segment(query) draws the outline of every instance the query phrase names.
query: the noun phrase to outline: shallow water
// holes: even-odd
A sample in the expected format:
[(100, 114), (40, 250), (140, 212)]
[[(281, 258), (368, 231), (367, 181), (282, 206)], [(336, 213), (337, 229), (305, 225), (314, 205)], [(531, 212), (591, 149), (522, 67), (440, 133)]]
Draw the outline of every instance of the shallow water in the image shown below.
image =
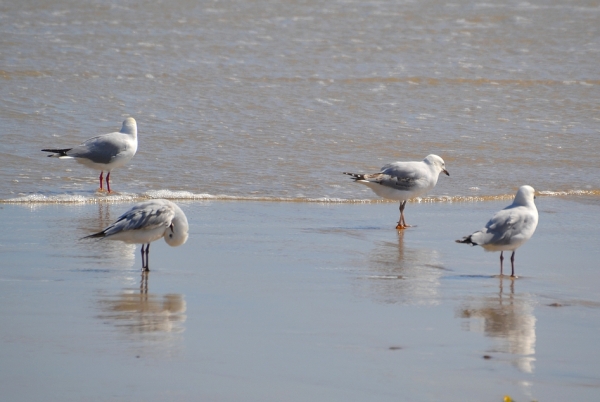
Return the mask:
[(426, 1), (247, 2), (243, 1), (193, 2), (188, 1), (107, 3), (62, 1), (6, 3), (0, 14), (1, 53), (0, 84), (0, 161), (0, 200), (42, 195), (93, 198), (99, 174), (73, 162), (46, 158), (40, 149), (51, 146), (69, 147), (94, 135), (117, 130), (126, 115), (138, 119), (140, 150), (128, 166), (112, 172), (114, 190), (139, 197), (154, 189), (216, 196), (307, 199), (373, 199), (371, 192), (339, 174), (343, 171), (374, 172), (390, 160), (420, 160), (432, 152), (444, 157), (452, 177), (442, 177), (432, 196), (483, 197), (512, 194), (523, 183), (542, 191), (600, 190), (599, 127), (600, 76), (599, 5), (585, 1), (565, 2), (550, 1), (489, 3)]
[[(0, 220), (6, 229), (0, 233), (0, 390), (9, 400), (220, 400), (344, 400), (500, 400), (506, 394), (517, 400), (594, 400), (599, 389), (597, 335), (600, 326), (597, 265), (600, 194), (599, 124), (600, 84), (600, 7), (593, 2), (352, 1), (250, 2), (245, 1), (91, 2), (31, 0), (0, 4)], [(159, 241), (152, 245), (150, 276), (140, 277), (139, 246), (78, 240), (112, 222), (135, 201), (145, 198), (175, 198), (189, 216), (191, 232), (188, 244), (174, 250)], [(537, 188), (540, 223), (534, 238), (517, 253), (517, 281), (498, 277), (498, 255), (452, 242), (477, 229), (524, 184)], [(394, 230), (398, 204), (385, 203), (341, 173), (377, 171), (385, 162), (421, 159), (432, 152), (444, 157), (451, 177), (442, 176), (427, 201), (407, 206), (407, 221), (417, 227), (399, 233)], [(136, 117), (139, 130), (139, 152), (127, 166), (111, 173), (112, 195), (97, 192), (98, 173), (74, 162), (47, 158), (41, 148), (73, 146), (94, 135), (117, 130), (126, 116)]]
[(406, 216), (417, 226), (400, 233), (395, 230), (395, 205), (273, 203), (255, 202), (180, 202), (190, 221), (190, 239), (185, 245), (174, 249), (159, 241), (152, 244), (149, 276), (141, 278), (139, 248), (120, 243), (78, 239), (97, 229), (102, 220), (112, 220), (128, 206), (119, 204), (41, 205), (2, 205), (4, 222), (18, 229), (0, 233), (0, 255), (4, 264), (0, 274), (0, 352), (0, 387), (8, 400), (107, 400), (150, 401), (198, 399), (268, 401), (342, 400), (363, 401), (368, 399), (429, 401), (500, 400), (506, 394), (519, 401), (568, 399), (593, 401), (599, 390), (597, 334), (600, 329), (600, 299), (597, 289), (597, 247), (598, 207), (559, 198), (539, 200), (540, 226), (535, 236), (515, 254), (518, 279), (498, 278), (498, 255), (452, 241), (479, 226), (502, 202), (409, 205)]

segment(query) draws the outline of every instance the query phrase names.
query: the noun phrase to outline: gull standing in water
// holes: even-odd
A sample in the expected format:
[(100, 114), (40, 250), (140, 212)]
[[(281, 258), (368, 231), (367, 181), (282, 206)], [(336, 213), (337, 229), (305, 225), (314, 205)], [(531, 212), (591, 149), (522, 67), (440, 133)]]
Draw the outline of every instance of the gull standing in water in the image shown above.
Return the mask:
[(107, 170), (106, 181), (107, 192), (111, 192), (109, 179), (111, 170), (115, 168), (123, 166), (132, 159), (136, 152), (138, 144), (137, 137), (137, 126), (134, 118), (130, 117), (123, 122), (121, 131), (92, 137), (74, 148), (54, 149), (44, 149), (41, 151), (53, 153), (48, 157), (57, 157), (61, 159), (75, 158), (79, 162), (90, 168), (101, 171), (100, 178), (100, 191), (103, 191), (103, 173)]
[(119, 217), (115, 222), (99, 232), (83, 238), (98, 238), (112, 240), (119, 240), (131, 244), (141, 244), (142, 266), (143, 271), (149, 271), (148, 257), (150, 243), (163, 237), (169, 246), (176, 247), (182, 245), (187, 241), (189, 228), (187, 218), (181, 209), (174, 203), (168, 200), (157, 199), (139, 203)]
[(497, 212), (489, 221), (484, 228), (455, 242), (481, 246), (487, 251), (501, 251), (500, 258), (500, 275), (503, 276), (503, 251), (512, 251), (511, 260), (511, 277), (515, 277), (514, 270), (514, 263), (515, 251), (527, 241), (531, 238), (535, 231), (538, 223), (538, 212), (534, 202), (535, 196), (535, 190), (530, 186), (524, 185), (519, 188), (516, 194), (513, 203), (507, 207)]
[(408, 199), (418, 197), (423, 195), (435, 187), (440, 173), (444, 173), (449, 176), (449, 172), (445, 168), (445, 163), (442, 158), (433, 154), (429, 154), (423, 161), (399, 162), (393, 162), (382, 167), (380, 173), (368, 174), (360, 174), (344, 172), (342, 173), (352, 176), (355, 181), (365, 185), (372, 189), (376, 194), (384, 198), (400, 201), (400, 219), (395, 229), (404, 229), (411, 226), (406, 224), (403, 212)]

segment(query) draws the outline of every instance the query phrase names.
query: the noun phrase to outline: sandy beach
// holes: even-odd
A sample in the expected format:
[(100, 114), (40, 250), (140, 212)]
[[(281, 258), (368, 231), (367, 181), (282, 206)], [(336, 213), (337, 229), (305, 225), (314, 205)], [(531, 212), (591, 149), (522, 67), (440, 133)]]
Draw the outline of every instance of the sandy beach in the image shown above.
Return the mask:
[[(507, 402), (596, 401), (600, 392), (600, 274), (598, 270), (600, 213), (600, 7), (597, 2), (540, 0), (503, 2), (360, 0), (316, 1), (111, 1), (3, 1), (0, 16), (0, 223), (0, 401), (129, 402), (197, 401), (238, 402), (468, 401)], [(103, 229), (135, 202), (166, 197), (182, 207), (191, 225), (188, 243), (173, 249), (161, 240), (151, 245), (149, 275), (141, 276), (140, 246), (82, 238)], [(539, 225), (532, 239), (515, 253), (517, 279), (499, 278), (499, 254), (454, 242), (482, 227), (526, 183), (538, 192)], [(406, 206), (407, 231), (395, 231), (399, 204), (383, 200), (341, 172), (374, 173), (393, 161), (421, 161), (430, 153), (442, 157), (450, 176), (443, 175), (424, 201)], [(139, 146), (133, 159), (109, 173), (113, 195), (97, 192), (101, 172), (70, 159), (48, 158), (43, 149), (69, 149), (97, 135), (118, 131), (129, 116), (137, 121)]]
[(78, 240), (119, 215), (129, 204), (1, 204), (0, 212), (7, 229), (0, 234), (0, 248), (4, 267), (0, 275), (0, 358), (0, 387), (5, 400), (88, 401), (308, 401), (398, 401), (501, 401), (506, 394), (518, 401), (593, 400), (599, 393), (597, 334), (600, 329), (600, 298), (595, 281), (599, 254), (596, 236), (600, 206), (596, 198), (537, 197), (541, 223), (533, 239), (516, 253), (517, 280), (497, 277), (499, 255), (453, 242), (476, 229), (507, 202), (409, 204), (406, 220), (417, 226), (402, 232), (395, 231), (396, 204), (326, 204), (258, 202), (178, 202), (190, 220), (190, 241), (177, 249), (160, 242), (153, 243), (148, 277), (141, 277), (139, 249), (117, 242)]

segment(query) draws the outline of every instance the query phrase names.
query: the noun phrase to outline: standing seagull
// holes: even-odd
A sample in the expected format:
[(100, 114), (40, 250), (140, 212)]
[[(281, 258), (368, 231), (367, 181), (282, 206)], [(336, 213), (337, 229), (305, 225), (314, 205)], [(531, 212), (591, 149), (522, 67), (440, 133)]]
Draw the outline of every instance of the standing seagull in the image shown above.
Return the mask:
[(382, 167), (380, 173), (368, 174), (359, 174), (344, 172), (342, 173), (353, 176), (354, 181), (367, 185), (370, 188), (378, 195), (384, 198), (400, 201), (400, 219), (395, 229), (404, 229), (411, 226), (406, 224), (403, 213), (407, 200), (413, 198), (423, 195), (435, 187), (440, 173), (443, 172), (449, 176), (449, 172), (445, 168), (445, 163), (442, 158), (433, 154), (429, 154), (423, 161), (419, 162), (414, 161), (408, 162), (393, 162)]
[(538, 223), (538, 212), (534, 202), (535, 196), (535, 190), (530, 186), (524, 185), (519, 188), (516, 194), (513, 203), (507, 207), (497, 212), (489, 221), (484, 228), (455, 242), (481, 246), (487, 251), (501, 251), (500, 258), (500, 275), (503, 275), (503, 250), (512, 251), (511, 260), (511, 277), (515, 277), (514, 270), (514, 258), (516, 249), (522, 245), (531, 238), (535, 231)]
[(123, 241), (130, 244), (141, 244), (142, 266), (143, 271), (149, 271), (148, 258), (150, 243), (163, 237), (169, 246), (176, 247), (182, 245), (187, 241), (189, 228), (187, 218), (181, 209), (174, 203), (168, 200), (157, 199), (139, 203), (123, 214), (113, 223), (100, 232), (90, 235), (83, 238), (98, 238)]
[(53, 152), (49, 157), (58, 157), (59, 159), (74, 158), (79, 162), (93, 169), (101, 171), (100, 178), (100, 191), (103, 191), (103, 172), (107, 170), (106, 181), (107, 192), (111, 192), (109, 180), (111, 170), (115, 168), (123, 166), (132, 159), (136, 152), (138, 144), (137, 137), (137, 126), (134, 118), (130, 117), (123, 122), (120, 132), (115, 132), (90, 138), (81, 144), (73, 148), (57, 149), (43, 149), (44, 152)]

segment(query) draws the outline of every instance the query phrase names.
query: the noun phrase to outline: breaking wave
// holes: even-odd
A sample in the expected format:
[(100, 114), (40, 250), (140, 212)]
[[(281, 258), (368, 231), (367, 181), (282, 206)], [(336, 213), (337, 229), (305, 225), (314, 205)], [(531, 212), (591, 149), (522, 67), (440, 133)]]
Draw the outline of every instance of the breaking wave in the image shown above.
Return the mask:
[[(293, 197), (251, 196), (238, 196), (221, 194), (217, 195), (202, 193), (194, 193), (185, 191), (153, 190), (138, 194), (134, 193), (118, 193), (108, 194), (100, 193), (78, 194), (31, 194), (3, 200), (0, 203), (11, 204), (42, 204), (46, 203), (63, 204), (114, 203), (137, 202), (150, 199), (164, 199), (186, 201), (243, 201), (276, 202), (317, 203), (396, 203), (396, 201), (381, 199), (351, 199), (320, 197), (315, 198)], [(502, 194), (498, 195), (485, 195), (465, 196), (461, 195), (449, 196), (438, 196), (434, 195), (410, 200), (409, 202), (426, 203), (444, 202), (448, 203), (459, 202), (480, 202), (512, 199), (515, 194)], [(535, 194), (543, 197), (600, 196), (600, 190), (570, 190), (568, 191), (539, 191)]]

